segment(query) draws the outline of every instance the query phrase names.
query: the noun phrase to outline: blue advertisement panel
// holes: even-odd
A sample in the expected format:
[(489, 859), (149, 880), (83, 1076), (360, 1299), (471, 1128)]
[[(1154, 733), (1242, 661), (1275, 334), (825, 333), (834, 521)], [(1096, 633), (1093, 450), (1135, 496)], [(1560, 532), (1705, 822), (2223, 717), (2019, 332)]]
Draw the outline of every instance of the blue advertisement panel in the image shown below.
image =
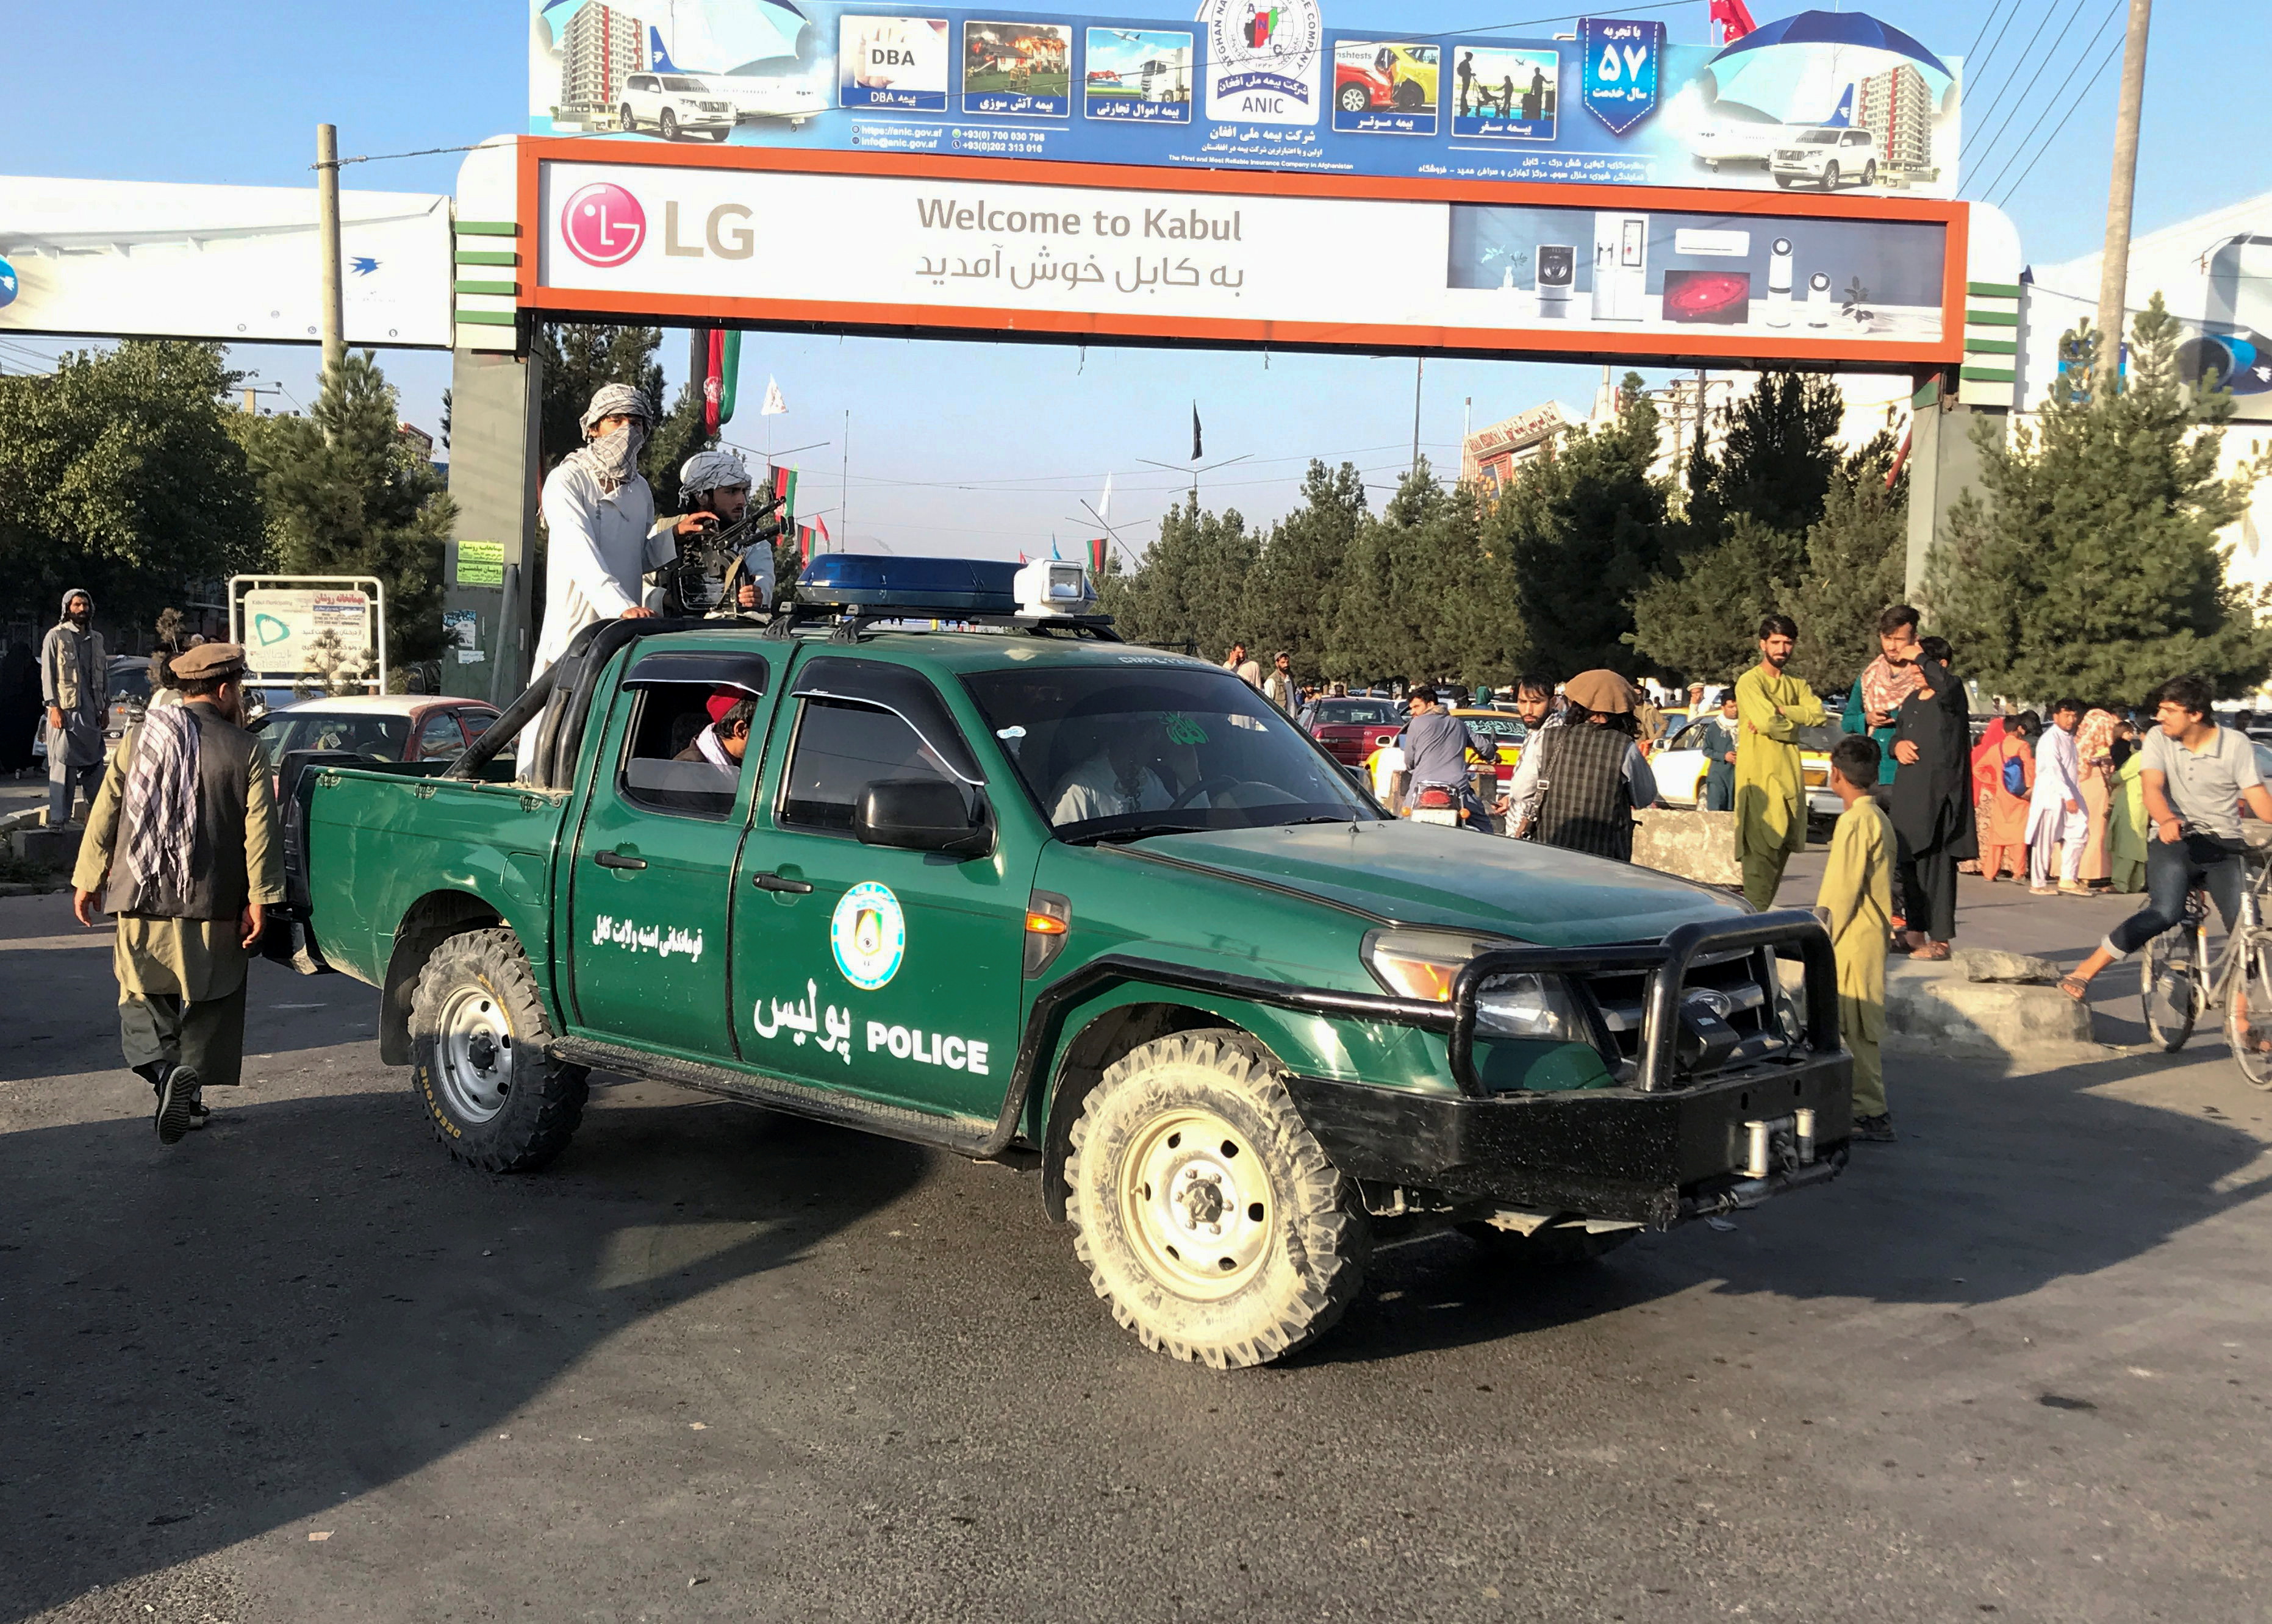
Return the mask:
[(1571, 40), (1478, 34), (1424, 35), (1325, 14), (1317, 0), (1208, 0), (1190, 20), (794, 0), (529, 0), (530, 132), (818, 151), (876, 151), (1172, 168), (1258, 168), (1378, 176), (1956, 196), (1962, 65), (1864, 12), (1804, 11), (1719, 46), (1669, 40), (1663, 22), (1588, 17)]

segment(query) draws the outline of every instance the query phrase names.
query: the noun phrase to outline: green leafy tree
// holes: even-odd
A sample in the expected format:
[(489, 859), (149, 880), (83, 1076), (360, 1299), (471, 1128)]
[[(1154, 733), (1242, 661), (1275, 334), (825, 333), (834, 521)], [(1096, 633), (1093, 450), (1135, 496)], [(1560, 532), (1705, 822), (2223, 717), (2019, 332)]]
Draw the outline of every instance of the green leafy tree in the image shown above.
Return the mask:
[(1830, 484), (1822, 518), (1808, 529), (1804, 565), (1788, 605), (1800, 629), (1791, 667), (1820, 692), (1843, 689), (1880, 652), (1876, 623), (1882, 608), (1902, 601), (1906, 582), (1908, 479), (1905, 468), (1888, 483), (1897, 449), (1891, 433), (1882, 432), (1845, 460)]
[(109, 352), (65, 354), (52, 376), (0, 376), (0, 579), (11, 615), (40, 623), (53, 619), (62, 591), (76, 586), (91, 591), (105, 623), (143, 627), (166, 605), (183, 600), (192, 585), (261, 565), (265, 547), (254, 477), (229, 427), (236, 416), (224, 403), (242, 376), (227, 369), (220, 345), (130, 339)]
[(1279, 521), (1266, 535), (1248, 587), (1256, 622), (1253, 642), (1265, 657), (1281, 648), (1289, 652), (1297, 675), (1308, 679), (1325, 672), (1338, 590), (1349, 548), (1367, 508), (1362, 476), (1354, 465), (1345, 462), (1331, 472), (1321, 461), (1312, 460), (1304, 483), (1304, 504)]
[(1138, 570), (1124, 579), (1108, 576), (1104, 609), (1117, 619), (1122, 634), (1135, 641), (1189, 651), (1219, 661), (1235, 641), (1259, 647), (1255, 617), (1247, 602), (1247, 585), (1259, 555), (1259, 540), (1235, 509), (1220, 514), (1204, 512), (1189, 501), (1170, 508), (1161, 520), (1158, 535)]
[(1757, 625), (1768, 612), (1791, 612), (1805, 555), (1803, 541), (1745, 514), (1730, 520), (1725, 540), (1711, 548), (1683, 557), (1671, 571), (1650, 582), (1633, 600), (1633, 648), (1677, 681), (1727, 679), (1757, 659)]
[(397, 665), (438, 657), (442, 648), (443, 550), (455, 512), (438, 473), (399, 432), (399, 398), (369, 351), (351, 352), (327, 372), (311, 415), (237, 420), (259, 487), (274, 568), (286, 574), (377, 576), (385, 589), (389, 656)]
[(1649, 472), (1658, 452), (1658, 413), (1644, 394), (1639, 375), (1626, 375), (1617, 421), (1597, 430), (1575, 429), (1563, 438), (1552, 457), (1529, 462), (1482, 521), (1479, 542), (1495, 559), (1504, 558), (1513, 580), (1512, 619), (1521, 663), (1566, 677), (1588, 668), (1607, 667), (1632, 675), (1639, 669), (1633, 643), (1634, 596), (1664, 569), (1670, 555), (1669, 482)]
[[(594, 394), (606, 384), (630, 384), (646, 394), (653, 411), (661, 412), (663, 370), (655, 357), (663, 336), (657, 327), (566, 324), (539, 326), (534, 346), (542, 363), (540, 456), (546, 470), (585, 443), (579, 421)], [(651, 437), (641, 467), (659, 493), (655, 452), (661, 450), (658, 437)]]
[(2272, 636), (2249, 592), (2226, 584), (2215, 533), (2242, 513), (2254, 467), (2229, 481), (2217, 478), (2221, 425), (2231, 413), (2230, 396), (2191, 386), (2175, 363), (2182, 331), (2157, 294), (2134, 323), (2127, 382), (2119, 390), (2093, 390), (2090, 377), (2053, 393), (2033, 428), (2017, 427), (2007, 443), (1977, 425), (1984, 498), (1968, 492), (1950, 512), (1950, 538), (1930, 562), (1931, 620), (1985, 687), (2015, 695), (2134, 698), (2173, 674), (2201, 673), (2225, 696), (2251, 690), (2272, 667)]
[(1706, 457), (1700, 435), (1688, 466), (1688, 548), (1708, 548), (1725, 539), (1735, 517), (1746, 515), (1770, 529), (1797, 537), (1821, 516), (1832, 480), (1842, 461), (1837, 442), (1844, 413), (1842, 394), (1833, 379), (1821, 375), (1774, 370), (1762, 375), (1752, 391), (1727, 409), (1726, 432), (1717, 453)]

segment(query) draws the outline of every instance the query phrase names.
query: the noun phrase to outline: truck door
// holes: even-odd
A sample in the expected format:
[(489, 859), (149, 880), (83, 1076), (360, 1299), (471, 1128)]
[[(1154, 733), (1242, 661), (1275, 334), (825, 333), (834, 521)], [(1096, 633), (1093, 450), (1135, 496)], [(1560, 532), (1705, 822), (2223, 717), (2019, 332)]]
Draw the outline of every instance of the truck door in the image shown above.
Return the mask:
[(863, 790), (878, 781), (915, 780), (951, 786), (967, 808), (986, 811), (984, 773), (942, 696), (921, 674), (891, 662), (847, 656), (811, 655), (793, 673), (786, 750), (777, 749), (734, 891), (734, 1022), (745, 1062), (773, 1074), (951, 1114), (992, 1119), (1001, 1107), (1016, 1053), (1025, 913), (1037, 852), (995, 844), (986, 853), (970, 856), (862, 843), (855, 832), (855, 811)]
[[(773, 702), (767, 657), (751, 651), (657, 651), (634, 659), (613, 704), (572, 853), (565, 945), (577, 1030), (599, 1039), (663, 1048), (722, 1063), (734, 1057), (728, 1004), (728, 900)], [(749, 742), (739, 764), (731, 750), (745, 720)]]

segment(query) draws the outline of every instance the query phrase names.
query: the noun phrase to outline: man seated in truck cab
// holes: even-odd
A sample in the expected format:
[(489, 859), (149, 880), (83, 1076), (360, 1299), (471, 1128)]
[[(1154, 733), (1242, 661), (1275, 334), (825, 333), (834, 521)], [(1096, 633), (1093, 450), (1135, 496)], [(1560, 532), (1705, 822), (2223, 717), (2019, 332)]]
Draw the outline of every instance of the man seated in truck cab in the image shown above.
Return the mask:
[(711, 720), (673, 759), (679, 763), (705, 763), (715, 770), (729, 794), (737, 780), (745, 756), (756, 706), (754, 700), (727, 690), (713, 697), (706, 706)]
[(1168, 734), (1156, 715), (1138, 714), (1068, 719), (1064, 727), (1070, 740), (1091, 742), (1075, 756), (1078, 763), (1061, 780), (1053, 806), (1052, 823), (1062, 826), (1098, 818), (1167, 809), (1177, 804), (1177, 794), (1161, 771), (1169, 747)]

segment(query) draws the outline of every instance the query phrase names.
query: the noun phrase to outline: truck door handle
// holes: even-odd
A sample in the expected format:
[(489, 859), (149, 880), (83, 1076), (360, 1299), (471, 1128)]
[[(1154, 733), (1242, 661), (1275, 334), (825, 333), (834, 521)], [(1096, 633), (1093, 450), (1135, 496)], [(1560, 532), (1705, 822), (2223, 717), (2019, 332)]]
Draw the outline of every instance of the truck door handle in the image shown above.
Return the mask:
[(643, 870), (647, 865), (645, 859), (610, 851), (602, 851), (594, 854), (593, 860), (601, 867), (612, 869)]
[(810, 883), (784, 877), (774, 872), (761, 872), (753, 875), (753, 884), (759, 889), (771, 892), (798, 895), (811, 894), (814, 888)]

